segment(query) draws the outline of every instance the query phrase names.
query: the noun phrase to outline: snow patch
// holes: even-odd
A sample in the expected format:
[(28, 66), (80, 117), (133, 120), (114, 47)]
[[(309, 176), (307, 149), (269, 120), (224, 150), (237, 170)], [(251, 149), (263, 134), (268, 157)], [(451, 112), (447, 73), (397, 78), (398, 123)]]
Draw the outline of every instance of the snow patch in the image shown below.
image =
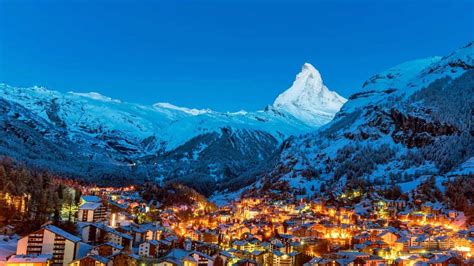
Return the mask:
[(169, 103), (164, 102), (166, 103), (157, 103), (152, 106), (156, 107), (181, 111), (183, 112), (194, 116), (203, 114), (210, 113), (213, 111), (209, 109), (197, 109), (193, 108), (179, 107)]
[(109, 97), (102, 95), (101, 94), (96, 92), (82, 93), (72, 92), (71, 90), (70, 94), (78, 96), (84, 97), (95, 100), (100, 101), (106, 102), (110, 102), (121, 103), (121, 101), (116, 99), (113, 99)]

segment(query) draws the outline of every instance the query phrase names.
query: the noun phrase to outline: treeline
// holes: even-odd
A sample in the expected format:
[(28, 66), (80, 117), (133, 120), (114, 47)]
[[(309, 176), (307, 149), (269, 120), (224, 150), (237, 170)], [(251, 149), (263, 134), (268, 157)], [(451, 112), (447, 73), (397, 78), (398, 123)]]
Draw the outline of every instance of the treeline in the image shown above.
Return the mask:
[(467, 224), (474, 224), (474, 180), (473, 176), (464, 176), (450, 177), (447, 181), (443, 182), (444, 190), (443, 193), (436, 184), (436, 177), (431, 177), (427, 179), (422, 183), (413, 191), (411, 193), (411, 198), (414, 200), (419, 200), (422, 202), (441, 202), (448, 208), (463, 212), (467, 218)]
[[(43, 224), (49, 221), (58, 224), (68, 221), (70, 222), (74, 219), (80, 197), (80, 190), (64, 185), (60, 178), (46, 171), (29, 169), (24, 165), (14, 161), (6, 156), (0, 159), (0, 192), (3, 196), (0, 199), (0, 223), (15, 225), (19, 233), (32, 231), (38, 228)], [(19, 208), (18, 203), (25, 208)]]
[(446, 78), (440, 79), (434, 82), (425, 88), (413, 94), (406, 104), (407, 110), (413, 113), (417, 112), (416, 106), (421, 102), (425, 106), (429, 106), (429, 111), (423, 114), (430, 117), (433, 121), (454, 126), (458, 129), (457, 133), (452, 135), (439, 138), (431, 144), (424, 147), (420, 150), (424, 160), (433, 161), (442, 174), (448, 172), (474, 155), (474, 126), (473, 122), (474, 106), (474, 70), (469, 70), (456, 79)]
[(455, 178), (449, 181), (444, 185), (446, 186), (445, 193), (445, 199), (448, 205), (454, 209), (461, 211), (463, 211), (468, 219), (467, 222), (472, 225), (474, 225), (474, 176), (464, 176)]

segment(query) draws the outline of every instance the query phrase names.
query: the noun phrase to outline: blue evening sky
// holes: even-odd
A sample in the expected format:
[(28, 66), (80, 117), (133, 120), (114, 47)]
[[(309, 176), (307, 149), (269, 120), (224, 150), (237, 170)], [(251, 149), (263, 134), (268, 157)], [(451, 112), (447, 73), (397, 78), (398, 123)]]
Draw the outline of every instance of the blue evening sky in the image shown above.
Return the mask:
[(201, 108), (208, 107), (220, 111), (257, 110), (272, 102), (277, 95), (289, 87), (304, 62), (309, 62), (319, 69), (327, 86), (346, 97), (358, 90), (363, 82), (374, 73), (408, 60), (435, 55), (444, 55), (474, 39), (474, 1), (463, 0), (455, 1), (357, 1), (353, 0), (297, 1), (248, 1), (223, 0), (205, 1), (143, 1), (121, 0), (114, 1), (0, 0), (0, 82), (18, 86), (42, 85), (53, 90), (86, 92), (93, 91), (125, 101), (145, 104), (168, 102), (182, 106)]

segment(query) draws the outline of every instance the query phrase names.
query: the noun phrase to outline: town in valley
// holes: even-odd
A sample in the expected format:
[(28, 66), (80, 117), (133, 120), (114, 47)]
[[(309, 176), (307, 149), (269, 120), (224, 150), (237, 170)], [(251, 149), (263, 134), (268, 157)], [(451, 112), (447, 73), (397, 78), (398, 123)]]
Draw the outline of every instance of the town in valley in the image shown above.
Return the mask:
[[(167, 187), (168, 198), (159, 200), (152, 196), (159, 188), (154, 185), (117, 187), (79, 186), (75, 182), (63, 179), (54, 179), (54, 183), (70, 196), (62, 195), (59, 213), (53, 214), (40, 227), (28, 232), (20, 229), (21, 219), (27, 220), (29, 195), (13, 196), (4, 193), (0, 194), (3, 206), (1, 216), (3, 225), (0, 229), (0, 265), (68, 265), (72, 266), (93, 265), (159, 265), (163, 266), (264, 265), (306, 266), (329, 265), (472, 265), (474, 261), (471, 257), (474, 246), (474, 227), (471, 218), (461, 211), (448, 208), (443, 204), (420, 200), (414, 191), (409, 195), (403, 195), (396, 200), (388, 200), (377, 191), (368, 192), (352, 191), (326, 197), (295, 197), (280, 191), (255, 192), (218, 206), (191, 189), (178, 184)], [(9, 213), (18, 218), (6, 217)]]

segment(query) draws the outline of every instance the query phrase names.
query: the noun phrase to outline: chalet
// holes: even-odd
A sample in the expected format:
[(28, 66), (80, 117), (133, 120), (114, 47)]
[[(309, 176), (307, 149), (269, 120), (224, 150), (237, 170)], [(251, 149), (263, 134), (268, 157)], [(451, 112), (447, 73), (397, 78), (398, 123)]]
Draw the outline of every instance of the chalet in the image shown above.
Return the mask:
[(160, 243), (156, 240), (151, 240), (144, 242), (139, 245), (139, 255), (145, 257), (158, 257), (159, 253), (159, 249)]
[(188, 228), (185, 235), (194, 240), (202, 240), (203, 238), (203, 233), (200, 231), (192, 228)]
[(436, 249), (441, 250), (448, 250), (453, 248), (455, 243), (454, 239), (452, 237), (445, 235), (441, 236), (438, 236), (433, 239), (435, 243)]
[(397, 218), (400, 220), (405, 221), (409, 219), (409, 217), (410, 213), (406, 211), (402, 211), (404, 212), (398, 212), (397, 214)]
[(69, 266), (86, 266), (90, 265), (97, 266), (105, 266), (109, 265), (110, 260), (107, 258), (97, 255), (89, 255), (80, 259), (75, 260), (70, 263)]
[(214, 257), (214, 266), (220, 266), (229, 265), (232, 260), (236, 258), (235, 256), (230, 253), (226, 251), (219, 251)]
[(156, 224), (149, 223), (147, 224), (143, 224), (140, 226), (144, 229), (145, 233), (145, 237), (144, 240), (160, 240), (161, 238), (161, 234), (164, 230), (165, 229), (160, 226), (156, 225)]
[(132, 237), (129, 235), (118, 231), (114, 229), (103, 224), (97, 223), (89, 223), (91, 224), (86, 224), (81, 228), (81, 232), (82, 240), (88, 243), (95, 244), (102, 244), (108, 242), (112, 242), (118, 245), (122, 246), (127, 250), (131, 249), (133, 242)]
[(237, 266), (257, 266), (259, 265), (257, 261), (256, 261), (252, 259), (244, 258), (238, 261), (233, 265)]
[(388, 200), (387, 202), (387, 206), (390, 207), (392, 207), (398, 210), (401, 210), (405, 208), (406, 206), (406, 201), (402, 200)]
[(387, 261), (384, 259), (378, 256), (371, 256), (363, 258), (361, 257), (355, 258), (353, 261), (353, 265), (356, 266), (385, 266), (389, 265)]
[(104, 257), (106, 257), (119, 253), (124, 250), (124, 247), (115, 243), (111, 242), (107, 242), (103, 244), (101, 244), (92, 248), (91, 253), (94, 254)]
[(110, 258), (111, 265), (116, 266), (137, 266), (140, 258), (138, 255), (134, 254), (129, 254), (121, 252), (108, 257), (109, 260)]
[(8, 266), (47, 266), (51, 265), (51, 264), (53, 260), (53, 255), (49, 254), (31, 254), (29, 255), (14, 255), (9, 258), (5, 265)]
[(208, 255), (198, 251), (190, 251), (189, 253), (189, 257), (190, 256), (196, 260), (198, 264), (198, 266), (213, 266), (214, 264), (214, 258)]
[(278, 250), (274, 250), (272, 253), (272, 261), (273, 265), (290, 266), (295, 265), (296, 257), (296, 256), (298, 253), (299, 252), (284, 253)]
[(205, 242), (217, 244), (218, 242), (218, 236), (219, 234), (217, 232), (209, 230), (207, 230), (203, 232), (202, 236), (202, 240)]
[(261, 242), (259, 240), (255, 239), (249, 241), (245, 240), (238, 240), (233, 242), (232, 247), (236, 249), (237, 250), (251, 251), (256, 250), (260, 250), (262, 249), (260, 245)]
[(421, 204), (421, 210), (423, 213), (430, 214), (432, 211), (433, 207), (433, 203), (429, 202), (428, 202)]
[(428, 260), (426, 264), (429, 266), (441, 266), (460, 265), (464, 265), (463, 259), (459, 257), (448, 255), (438, 255), (440, 256), (435, 256), (429, 260)]
[(265, 262), (267, 257), (269, 256), (269, 252), (268, 252), (264, 250), (255, 250), (250, 252), (251, 258), (256, 261), (259, 265), (264, 265)]
[(391, 232), (387, 230), (384, 231), (377, 235), (377, 238), (381, 239), (384, 242), (390, 245), (393, 245), (397, 241), (399, 237), (394, 233)]
[(161, 239), (161, 234), (164, 229), (159, 226), (155, 225), (151, 223), (145, 224), (139, 224), (131, 223), (130, 225), (126, 226), (122, 226), (117, 229), (117, 230), (121, 232), (126, 233), (132, 236), (134, 244), (137, 245), (147, 240), (157, 240)]
[(189, 252), (181, 249), (172, 249), (167, 255), (160, 259), (159, 260), (157, 265), (160, 266), (185, 266), (183, 265), (190, 266), (198, 266), (198, 262), (192, 255), (191, 257)]

